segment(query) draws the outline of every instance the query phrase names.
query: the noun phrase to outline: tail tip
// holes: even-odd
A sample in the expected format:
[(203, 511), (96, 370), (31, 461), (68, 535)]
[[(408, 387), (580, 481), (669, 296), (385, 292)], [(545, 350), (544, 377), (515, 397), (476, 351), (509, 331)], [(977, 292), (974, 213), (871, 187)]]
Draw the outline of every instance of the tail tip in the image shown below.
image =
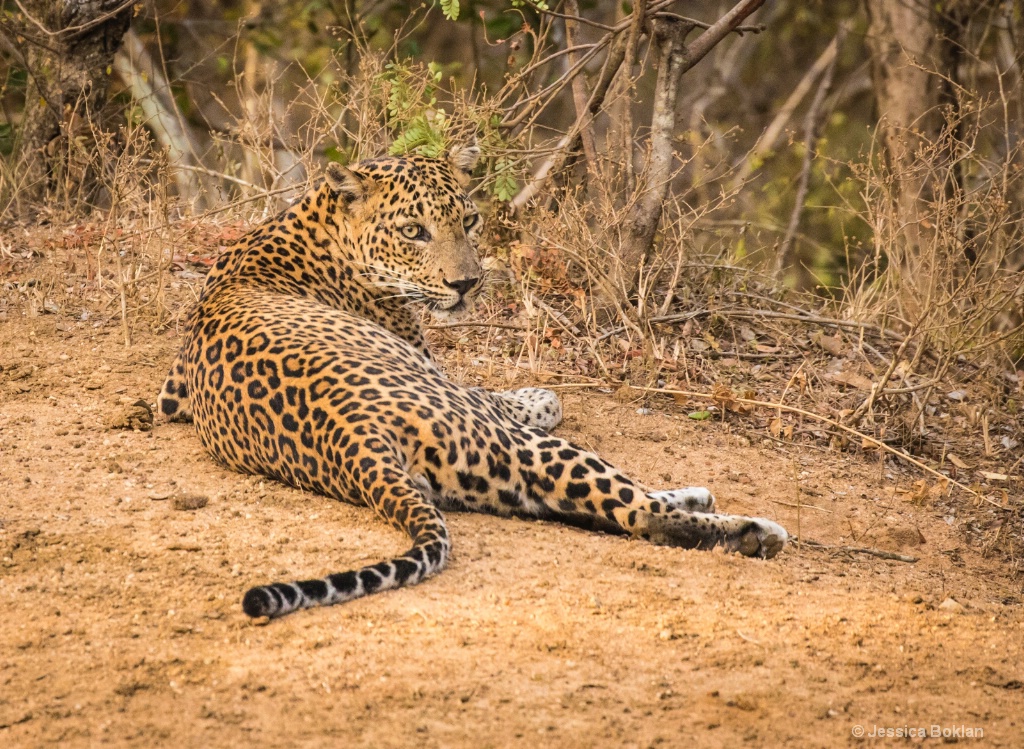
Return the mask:
[(254, 587), (247, 591), (242, 602), (242, 607), (245, 614), (251, 618), (268, 617), (272, 616), (274, 612), (274, 602), (268, 591), (263, 587)]

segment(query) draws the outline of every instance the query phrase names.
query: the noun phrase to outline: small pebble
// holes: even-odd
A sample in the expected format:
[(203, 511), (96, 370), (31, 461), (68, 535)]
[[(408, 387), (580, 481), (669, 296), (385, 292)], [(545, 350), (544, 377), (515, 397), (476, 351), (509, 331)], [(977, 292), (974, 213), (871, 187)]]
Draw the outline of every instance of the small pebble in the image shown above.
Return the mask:
[(173, 497), (171, 501), (172, 505), (175, 510), (187, 511), (200, 509), (204, 507), (208, 504), (209, 500), (207, 496), (188, 494), (180, 494)]
[(963, 605), (951, 598), (946, 598), (938, 607), (938, 609), (949, 613), (961, 613), (965, 611), (965, 607)]

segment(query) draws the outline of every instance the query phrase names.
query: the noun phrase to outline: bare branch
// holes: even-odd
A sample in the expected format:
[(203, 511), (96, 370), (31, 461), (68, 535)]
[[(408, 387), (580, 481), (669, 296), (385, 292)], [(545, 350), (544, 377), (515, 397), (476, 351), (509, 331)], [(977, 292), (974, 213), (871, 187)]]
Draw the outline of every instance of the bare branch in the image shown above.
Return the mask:
[(617, 28), (591, 20), (581, 16), (579, 12), (578, 4), (573, 1), (571, 7), (569, 2), (566, 2), (566, 7), (570, 10), (568, 14), (559, 13), (548, 9), (542, 9), (534, 3), (529, 0), (524, 0), (524, 2), (538, 12), (543, 14), (573, 22), (580, 23), (610, 32), (614, 32), (618, 30)]
[(621, 36), (613, 42), (603, 65), (601, 73), (585, 110), (582, 114), (578, 114), (576, 122), (571, 126), (568, 132), (559, 142), (552, 153), (536, 171), (533, 178), (508, 205), (514, 213), (521, 211), (536, 195), (543, 188), (550, 176), (561, 170), (571, 153), (578, 148), (580, 130), (588, 125), (603, 104), (611, 83), (615, 78), (625, 59), (625, 43)]
[[(712, 25), (705, 22), (678, 14), (665, 11), (660, 11), (650, 14), (654, 17), (661, 18), (671, 18), (689, 24), (695, 28), (710, 29)], [(741, 36), (745, 33), (752, 33), (756, 34), (765, 31), (767, 27), (763, 24), (745, 26), (740, 25), (731, 30)]]
[(741, 22), (762, 6), (766, 0), (741, 0), (736, 6), (713, 24), (692, 43), (688, 47), (689, 64), (687, 69), (697, 63), (727, 35), (738, 28)]
[[(793, 240), (798, 230), (809, 186), (810, 174), (818, 140), (821, 123), (820, 111), (826, 96), (831, 88), (838, 55), (834, 52), (822, 75), (814, 98), (805, 117), (805, 137), (803, 161), (793, 208), (787, 228), (778, 252), (776, 269), (781, 274), (788, 266)], [(846, 26), (841, 26), (830, 47), (837, 51), (842, 44), (847, 32)]]
[(743, 183), (753, 170), (754, 163), (775, 147), (786, 125), (800, 104), (811, 90), (815, 81), (832, 64), (837, 52), (837, 38), (834, 37), (787, 98), (771, 122), (758, 139), (739, 167), (731, 186), (734, 190)]

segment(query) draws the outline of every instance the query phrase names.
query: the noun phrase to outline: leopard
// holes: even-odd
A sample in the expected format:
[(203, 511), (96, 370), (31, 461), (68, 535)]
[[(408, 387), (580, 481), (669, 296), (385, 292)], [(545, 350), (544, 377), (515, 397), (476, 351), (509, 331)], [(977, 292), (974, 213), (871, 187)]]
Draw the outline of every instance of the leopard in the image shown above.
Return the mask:
[(686, 549), (721, 549), (748, 557), (770, 559), (784, 548), (789, 538), (784, 527), (769, 519), (717, 513), (714, 495), (704, 487), (651, 491), (590, 450), (552, 433), (564, 411), (557, 394), (543, 387), (497, 392), (461, 385), (445, 375), (425, 341), (424, 311), (440, 319), (459, 319), (471, 310), (485, 281), (479, 258), (481, 214), (469, 193), (481, 149), (473, 142), (432, 157), (410, 154), (326, 165), (323, 178), (283, 211), (255, 226), (219, 254), (184, 325), (181, 346), (158, 396), (158, 410), (169, 421), (192, 422), (202, 446), (215, 461), (236, 472), (263, 476), (315, 494), (367, 508), (410, 539), (409, 551), (376, 563), (308, 579), (258, 584), (244, 592), (241, 609), (248, 617), (272, 619), (308, 607), (335, 604), (421, 582), (445, 568), (453, 548), (444, 513), (451, 511), (478, 511), (506, 517), (536, 518)]

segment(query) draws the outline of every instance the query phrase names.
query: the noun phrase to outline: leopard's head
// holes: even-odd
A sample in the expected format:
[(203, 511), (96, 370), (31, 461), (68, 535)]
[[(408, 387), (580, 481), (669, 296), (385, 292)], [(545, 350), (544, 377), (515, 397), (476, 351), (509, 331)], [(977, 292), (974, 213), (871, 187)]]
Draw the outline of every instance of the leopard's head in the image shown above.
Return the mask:
[(477, 208), (467, 194), (470, 175), (479, 157), (479, 147), (473, 145), (452, 150), (445, 158), (434, 159), (415, 156), (380, 158), (345, 167), (333, 163), (327, 169), (327, 186), (337, 199), (337, 211), (344, 213), (337, 222), (341, 249), (348, 256), (343, 260), (354, 265), (362, 283), (374, 288), (377, 298), (394, 298), (422, 304), (441, 317), (459, 314), (470, 308), (481, 286), (483, 274), (476, 249), (481, 220)]

